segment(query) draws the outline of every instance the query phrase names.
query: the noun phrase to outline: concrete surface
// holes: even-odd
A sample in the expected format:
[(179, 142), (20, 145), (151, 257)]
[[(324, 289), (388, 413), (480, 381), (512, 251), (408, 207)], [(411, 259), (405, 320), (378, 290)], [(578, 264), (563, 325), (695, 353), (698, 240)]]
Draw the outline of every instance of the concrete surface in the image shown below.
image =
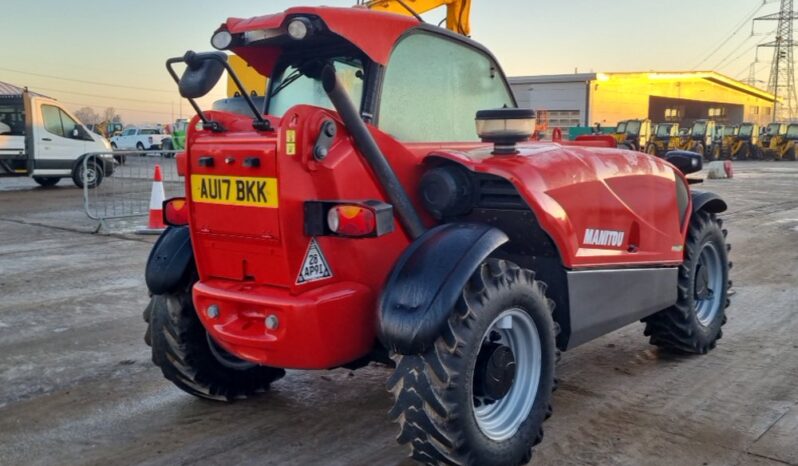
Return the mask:
[[(168, 383), (151, 363), (142, 338), (146, 326), (140, 317), (147, 300), (142, 271), (153, 238), (90, 234), (95, 225), (82, 214), (81, 192), (65, 182), (53, 189), (41, 189), (28, 179), (0, 179), (0, 438), (0, 465), (47, 464), (265, 464), (384, 465), (407, 464), (406, 451), (395, 443), (396, 427), (386, 419), (391, 400), (383, 385), (391, 369), (373, 366), (358, 371), (292, 372), (259, 399), (224, 405), (193, 399)], [(736, 163), (734, 180), (710, 180), (704, 187), (726, 196), (732, 208), (724, 216), (733, 248), (735, 294), (722, 340), (715, 351), (704, 357), (680, 357), (664, 354), (648, 344), (638, 323), (565, 354), (557, 372), (562, 382), (554, 397), (554, 416), (545, 424), (546, 438), (537, 449), (532, 464), (689, 465), (798, 465), (798, 246), (798, 163)]]

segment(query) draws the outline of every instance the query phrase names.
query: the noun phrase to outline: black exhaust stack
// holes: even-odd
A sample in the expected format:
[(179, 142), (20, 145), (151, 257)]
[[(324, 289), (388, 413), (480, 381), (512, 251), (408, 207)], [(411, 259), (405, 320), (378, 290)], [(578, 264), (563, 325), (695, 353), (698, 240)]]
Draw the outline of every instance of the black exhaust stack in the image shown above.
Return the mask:
[(424, 234), (425, 228), (408, 195), (404, 189), (392, 168), (382, 153), (344, 88), (340, 84), (333, 66), (328, 64), (322, 69), (321, 78), (324, 89), (336, 110), (354, 139), (356, 145), (376, 175), (397, 213), (400, 222), (414, 240)]

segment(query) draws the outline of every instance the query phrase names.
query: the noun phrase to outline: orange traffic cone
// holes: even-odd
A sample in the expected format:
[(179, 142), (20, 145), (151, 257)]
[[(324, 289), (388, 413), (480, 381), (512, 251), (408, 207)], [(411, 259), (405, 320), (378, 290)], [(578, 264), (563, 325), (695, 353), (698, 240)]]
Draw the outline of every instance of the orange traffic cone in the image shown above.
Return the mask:
[(163, 221), (163, 217), (162, 208), (165, 197), (162, 172), (160, 165), (156, 164), (154, 170), (154, 174), (150, 200), (149, 215), (149, 219), (147, 227), (139, 229), (136, 233), (143, 234), (159, 234), (165, 230), (166, 226)]

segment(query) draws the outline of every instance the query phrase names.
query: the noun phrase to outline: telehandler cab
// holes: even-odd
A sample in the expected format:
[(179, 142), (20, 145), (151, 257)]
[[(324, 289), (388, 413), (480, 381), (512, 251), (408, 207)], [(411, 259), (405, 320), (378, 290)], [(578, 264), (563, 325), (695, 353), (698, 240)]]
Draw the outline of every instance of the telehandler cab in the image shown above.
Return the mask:
[[(152, 299), (144, 313), (153, 361), (170, 381), (191, 395), (226, 402), (260, 393), (291, 369), (358, 368), (376, 360), (396, 367), (386, 383), (395, 401), (389, 416), (399, 424), (398, 442), (409, 446), (413, 459), (430, 464), (517, 465), (528, 461), (550, 414), (557, 354), (642, 319), (651, 343), (666, 350), (703, 354), (715, 347), (726, 319), (730, 281), (725, 228), (717, 215), (727, 209), (724, 200), (712, 193), (692, 190), (686, 175), (701, 169), (701, 158), (691, 153), (671, 153), (664, 159), (616, 148), (612, 136), (588, 136), (573, 142), (533, 142), (534, 113), (517, 107), (502, 69), (487, 49), (470, 39), (409, 17), (360, 9), (303, 7), (261, 17), (227, 20), (211, 37), (214, 47), (237, 54), (270, 80), (264, 107), (257, 107), (234, 75), (250, 114), (201, 110), (194, 99), (207, 94), (229, 67), (226, 52), (188, 53), (167, 62), (171, 74), (198, 114), (189, 125), (186, 151), (176, 159), (186, 181), (185, 198), (166, 200), (164, 217), (171, 226), (153, 247), (145, 273)], [(187, 65), (181, 77), (174, 68)]]

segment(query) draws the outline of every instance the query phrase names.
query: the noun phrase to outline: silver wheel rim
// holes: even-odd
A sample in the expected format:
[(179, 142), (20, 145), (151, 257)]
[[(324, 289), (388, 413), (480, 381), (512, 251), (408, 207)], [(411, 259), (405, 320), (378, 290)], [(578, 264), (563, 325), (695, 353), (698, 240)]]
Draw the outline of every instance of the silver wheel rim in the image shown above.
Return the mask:
[(694, 296), (696, 315), (700, 324), (705, 327), (710, 325), (720, 311), (723, 285), (722, 263), (718, 248), (711, 242), (705, 244), (701, 251), (697, 265), (696, 276), (694, 282)]
[(96, 181), (97, 176), (96, 173), (96, 169), (92, 167), (87, 168), (89, 169), (84, 169), (83, 177), (84, 179), (84, 183), (90, 185), (94, 184)]
[(526, 311), (519, 308), (511, 308), (501, 313), (491, 324), (483, 336), (482, 342), (487, 340), (492, 332), (497, 332), (501, 337), (500, 343), (510, 348), (515, 359), (516, 369), (514, 380), (508, 392), (500, 399), (490, 404), (479, 404), (472, 402), (475, 417), (481, 432), (493, 441), (504, 441), (515, 435), (522, 423), (527, 419), (535, 401), (540, 381), (542, 362), (542, 345), (535, 323)]

